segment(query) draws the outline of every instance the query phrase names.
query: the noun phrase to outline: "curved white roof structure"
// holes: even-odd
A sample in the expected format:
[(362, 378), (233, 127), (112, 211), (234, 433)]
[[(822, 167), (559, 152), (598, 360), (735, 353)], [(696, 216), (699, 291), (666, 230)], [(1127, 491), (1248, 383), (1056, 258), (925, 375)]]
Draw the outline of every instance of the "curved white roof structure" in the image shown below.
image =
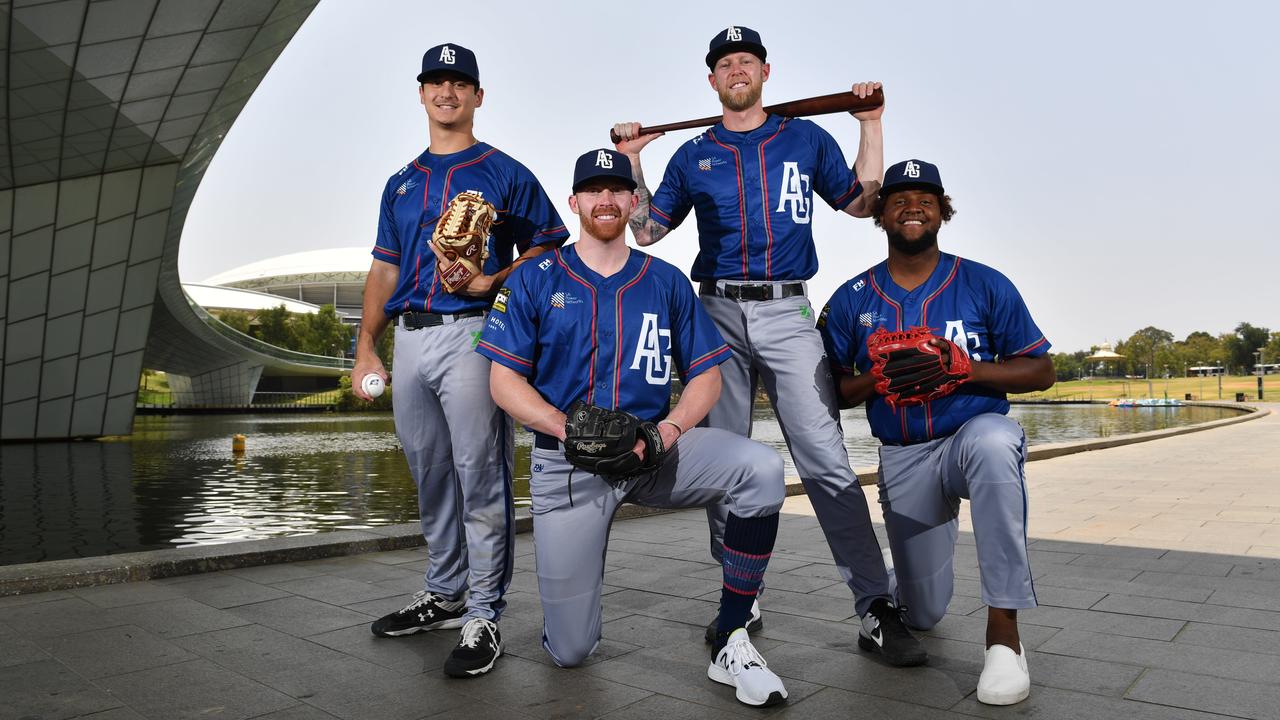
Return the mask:
[(306, 277), (313, 277), (312, 282), (329, 281), (342, 281), (351, 276), (359, 275), (358, 280), (362, 284), (371, 264), (370, 248), (366, 246), (325, 249), (289, 254), (251, 262), (205, 279), (199, 284), (241, 287), (255, 287), (295, 282)]
[(270, 294), (237, 288), (214, 286), (192, 283), (183, 283), (183, 289), (191, 300), (208, 310), (229, 310), (254, 311), (271, 309), (283, 305), (288, 312), (298, 314), (313, 314), (319, 311), (319, 306)]

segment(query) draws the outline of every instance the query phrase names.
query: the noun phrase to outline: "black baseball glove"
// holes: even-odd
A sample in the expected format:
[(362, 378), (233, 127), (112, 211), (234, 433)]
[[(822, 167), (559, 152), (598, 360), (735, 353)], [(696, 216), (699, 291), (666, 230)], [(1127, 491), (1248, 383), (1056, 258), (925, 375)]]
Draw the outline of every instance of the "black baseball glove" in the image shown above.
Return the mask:
[[(619, 479), (655, 470), (662, 465), (666, 452), (658, 427), (622, 410), (612, 410), (588, 404), (579, 400), (569, 408), (566, 421), (565, 457), (575, 467), (609, 479)], [(640, 458), (632, 450), (637, 439), (644, 439), (644, 458)]]

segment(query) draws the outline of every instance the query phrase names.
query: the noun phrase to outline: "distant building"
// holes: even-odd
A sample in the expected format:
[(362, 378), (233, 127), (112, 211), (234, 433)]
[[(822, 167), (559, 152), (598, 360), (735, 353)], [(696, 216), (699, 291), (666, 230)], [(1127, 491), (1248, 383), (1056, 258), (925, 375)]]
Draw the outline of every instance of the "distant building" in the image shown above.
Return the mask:
[[(372, 259), (368, 247), (317, 250), (278, 256), (252, 262), (207, 278), (199, 286), (243, 289), (317, 306), (327, 304), (333, 305), (349, 324), (359, 324), (362, 312), (363, 288)], [(193, 296), (202, 305), (209, 306)]]

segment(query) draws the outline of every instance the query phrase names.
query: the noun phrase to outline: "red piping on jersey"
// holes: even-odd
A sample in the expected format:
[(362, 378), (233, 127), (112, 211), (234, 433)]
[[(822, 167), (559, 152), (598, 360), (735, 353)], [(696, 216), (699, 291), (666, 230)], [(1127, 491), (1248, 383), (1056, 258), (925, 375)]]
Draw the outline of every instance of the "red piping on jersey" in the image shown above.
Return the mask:
[(747, 222), (745, 214), (745, 199), (743, 187), (742, 168), (739, 153), (737, 149), (720, 142), (712, 131), (708, 131), (707, 136), (718, 145), (733, 153), (735, 160), (736, 175), (738, 186), (738, 192), (741, 228), (741, 236), (743, 280), (749, 279)]
[(921, 325), (928, 326), (927, 315), (927, 310), (929, 303), (939, 295), (950, 284), (957, 274), (960, 262), (960, 258), (956, 257), (952, 267), (947, 277), (937, 290), (932, 293), (923, 301), (921, 311)]
[(596, 289), (590, 283), (572, 271), (562, 257), (560, 248), (556, 248), (554, 251), (557, 262), (569, 276), (589, 289), (592, 297), (592, 312), (591, 335), (592, 349), (590, 355), (587, 402), (594, 405), (594, 375), (598, 345), (598, 341), (596, 336), (597, 316)]
[(857, 178), (855, 170), (855, 178), (853, 183), (849, 190), (845, 193), (837, 198), (833, 204), (835, 205), (837, 210), (843, 210), (846, 204), (857, 198), (861, 194), (859, 191), (862, 187), (860, 180)]
[(443, 215), (449, 196), (449, 190), (452, 174), (458, 169), (478, 163), (497, 151), (496, 147), (491, 149), (480, 156), (472, 160), (451, 167), (446, 175), (445, 183), (441, 198), (441, 207), (440, 211)]
[(786, 124), (785, 120), (780, 123), (778, 128), (773, 135), (761, 142), (758, 147), (761, 183), (761, 190), (763, 203), (762, 212), (766, 230), (766, 267), (765, 280), (771, 279), (771, 251), (772, 243), (771, 218), (770, 213), (771, 203), (768, 192), (766, 165), (764, 154), (764, 145), (776, 137)]
[[(894, 307), (897, 318), (895, 329), (898, 331), (903, 331), (903, 312), (901, 306), (886, 295), (880, 287), (875, 277), (875, 273), (873, 269), (868, 275), (871, 286), (878, 296), (887, 303)], [(901, 410), (890, 408), (900, 419), (904, 443), (909, 437), (905, 408)]]
[(503, 357), (513, 361), (521, 365), (532, 368), (533, 364), (529, 361), (506, 351), (486, 341), (482, 340), (477, 344)]
[(1010, 354), (1009, 357), (1016, 357), (1022, 355), (1031, 351), (1046, 343), (1048, 339), (1042, 336), (1039, 339), (1030, 345)]
[(375, 245), (373, 249), (374, 253), (385, 255), (391, 258), (398, 260), (400, 257), (400, 253), (394, 252), (380, 246)]
[(617, 408), (619, 404), (619, 391), (621, 368), (622, 344), (622, 297), (623, 293), (638, 283), (645, 274), (651, 263), (653, 257), (646, 257), (645, 262), (635, 277), (617, 290), (615, 294), (615, 357), (613, 399), (613, 408)]
[(711, 358), (721, 354), (729, 349), (728, 345), (722, 344), (722, 345), (693, 360), (689, 365), (689, 372), (693, 371), (697, 366)]
[(669, 226), (672, 218), (660, 209), (651, 204), (650, 207), (651, 216), (656, 213), (663, 222), (664, 226)]

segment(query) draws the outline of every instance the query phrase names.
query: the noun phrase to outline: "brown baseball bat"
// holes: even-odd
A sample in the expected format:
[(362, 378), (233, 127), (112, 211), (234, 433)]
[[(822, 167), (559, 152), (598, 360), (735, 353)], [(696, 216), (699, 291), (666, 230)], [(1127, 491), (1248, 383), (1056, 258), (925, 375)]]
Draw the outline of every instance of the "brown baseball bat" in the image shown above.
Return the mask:
[[(858, 112), (872, 109), (881, 106), (884, 102), (882, 90), (876, 88), (870, 96), (863, 98), (850, 91), (808, 98), (767, 106), (763, 108), (766, 113), (789, 117), (803, 117), (842, 112)], [(722, 121), (722, 115), (704, 118), (639, 128), (639, 134), (654, 134), (677, 130), (710, 126)], [(612, 129), (609, 136), (615, 144), (622, 140)]]

